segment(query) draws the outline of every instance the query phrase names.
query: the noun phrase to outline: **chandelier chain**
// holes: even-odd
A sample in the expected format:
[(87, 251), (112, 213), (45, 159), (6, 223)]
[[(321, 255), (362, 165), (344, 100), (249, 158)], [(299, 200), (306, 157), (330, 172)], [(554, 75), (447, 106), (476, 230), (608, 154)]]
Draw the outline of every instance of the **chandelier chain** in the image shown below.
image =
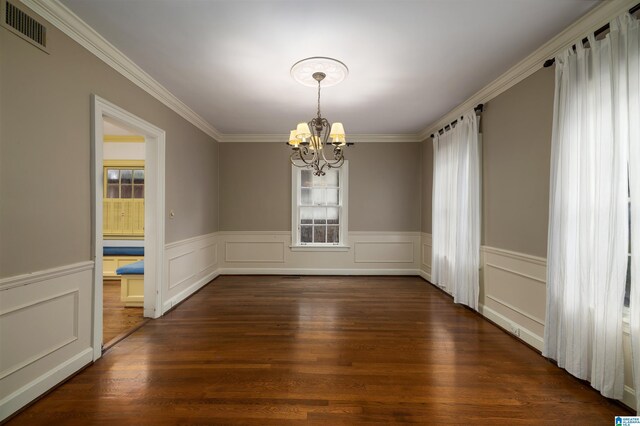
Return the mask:
[(322, 82), (318, 81), (318, 94), (317, 111), (317, 117), (321, 117), (320, 104), (320, 97), (321, 83)]

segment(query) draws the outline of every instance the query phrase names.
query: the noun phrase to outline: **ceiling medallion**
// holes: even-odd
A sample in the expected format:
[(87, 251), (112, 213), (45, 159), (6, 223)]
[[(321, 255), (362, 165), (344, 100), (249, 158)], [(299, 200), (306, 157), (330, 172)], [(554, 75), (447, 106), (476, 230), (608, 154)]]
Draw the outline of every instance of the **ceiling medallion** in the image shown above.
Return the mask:
[[(291, 163), (298, 167), (313, 169), (315, 175), (320, 176), (326, 175), (324, 169), (337, 168), (341, 167), (345, 162), (343, 147), (347, 145), (345, 133), (342, 123), (336, 122), (331, 125), (327, 119), (321, 116), (320, 103), (321, 83), (326, 87), (335, 85), (343, 81), (348, 76), (348, 69), (345, 64), (335, 59), (323, 57), (313, 57), (296, 62), (291, 69), (291, 74), (294, 79), (305, 86), (313, 87), (317, 86), (318, 92), (317, 115), (311, 121), (299, 123), (294, 130), (291, 130), (288, 144), (292, 147), (293, 151), (290, 157)], [(333, 156), (328, 159), (325, 155), (324, 146), (333, 146)]]

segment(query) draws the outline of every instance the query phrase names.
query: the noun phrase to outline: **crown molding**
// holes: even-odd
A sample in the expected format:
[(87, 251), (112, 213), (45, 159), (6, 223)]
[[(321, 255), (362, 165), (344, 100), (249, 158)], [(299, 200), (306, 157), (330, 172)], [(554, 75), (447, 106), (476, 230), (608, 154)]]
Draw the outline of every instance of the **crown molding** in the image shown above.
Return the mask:
[[(65, 6), (57, 0), (19, 0), (115, 70), (217, 141), (222, 142), (283, 142), (287, 140), (288, 134), (223, 134), (169, 91)], [(604, 2), (586, 14), (559, 34), (468, 99), (417, 134), (369, 134), (349, 135), (349, 142), (418, 142), (429, 138), (431, 134), (478, 104), (487, 102), (520, 82), (542, 67), (545, 60), (554, 57), (561, 51), (581, 39), (587, 34), (599, 28), (638, 3), (638, 0), (612, 0)]]
[(523, 80), (541, 68), (546, 60), (555, 57), (558, 53), (579, 41), (588, 34), (598, 29), (637, 4), (639, 0), (613, 0), (604, 2), (588, 12), (556, 36), (519, 62), (499, 77), (477, 92), (464, 102), (421, 131), (418, 135), (420, 141), (427, 139), (430, 135), (481, 103), (486, 103)]
[(202, 117), (185, 104), (125, 55), (65, 6), (57, 0), (19, 0), (24, 4), (107, 64), (122, 75), (214, 139), (218, 140), (222, 139), (222, 134)]
[[(417, 134), (347, 134), (348, 142), (359, 143), (388, 143), (411, 142), (421, 142)], [(289, 136), (288, 134), (225, 134), (218, 142), (227, 143), (250, 143), (255, 142), (286, 143)]]

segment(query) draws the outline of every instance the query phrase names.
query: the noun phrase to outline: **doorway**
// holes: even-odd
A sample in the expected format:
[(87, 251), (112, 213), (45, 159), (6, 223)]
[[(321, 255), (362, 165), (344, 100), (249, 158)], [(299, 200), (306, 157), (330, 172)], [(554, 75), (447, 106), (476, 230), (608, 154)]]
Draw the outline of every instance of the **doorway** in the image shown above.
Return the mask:
[[(153, 319), (161, 316), (161, 293), (163, 276), (164, 230), (164, 202), (165, 132), (115, 105), (93, 94), (92, 99), (92, 168), (93, 210), (94, 297), (93, 358), (98, 359), (102, 354), (104, 339), (116, 337), (111, 323), (106, 330), (104, 320), (106, 298), (112, 302), (115, 290), (120, 290), (120, 303), (131, 308), (137, 308), (140, 316)], [(105, 144), (105, 136), (109, 140), (127, 139), (141, 142), (142, 146), (124, 148), (118, 147), (116, 156), (136, 155), (142, 158), (112, 158), (115, 150)], [(119, 259), (136, 267), (125, 280), (124, 270), (116, 274), (118, 252), (124, 253)], [(112, 280), (117, 288), (105, 287), (105, 275)], [(131, 262), (133, 257), (142, 255), (143, 262)], [(130, 310), (122, 315), (126, 322), (126, 317), (134, 312)], [(142, 194), (144, 207), (140, 208)], [(114, 309), (112, 304), (107, 309)]]

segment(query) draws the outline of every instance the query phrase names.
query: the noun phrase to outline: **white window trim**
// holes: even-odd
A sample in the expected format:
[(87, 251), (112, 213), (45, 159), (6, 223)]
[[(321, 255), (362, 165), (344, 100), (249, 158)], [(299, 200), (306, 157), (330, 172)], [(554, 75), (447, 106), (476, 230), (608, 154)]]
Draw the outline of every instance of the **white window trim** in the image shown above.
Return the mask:
[(314, 243), (310, 244), (300, 244), (300, 238), (299, 217), (298, 202), (301, 173), (302, 168), (292, 165), (292, 193), (291, 204), (292, 212), (291, 239), (290, 251), (348, 251), (350, 248), (348, 241), (348, 188), (349, 184), (348, 161), (345, 161), (341, 168), (337, 169), (339, 173), (341, 210), (340, 217), (340, 244), (334, 244), (329, 243), (323, 244)]

